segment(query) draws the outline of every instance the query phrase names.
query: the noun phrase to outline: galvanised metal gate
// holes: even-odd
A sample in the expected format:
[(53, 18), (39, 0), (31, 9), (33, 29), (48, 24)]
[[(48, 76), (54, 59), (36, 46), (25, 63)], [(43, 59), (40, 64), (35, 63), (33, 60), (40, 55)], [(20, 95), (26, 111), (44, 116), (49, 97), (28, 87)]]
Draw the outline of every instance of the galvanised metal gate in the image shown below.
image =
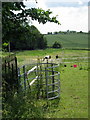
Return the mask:
[(57, 67), (60, 65), (53, 63), (38, 63), (36, 64), (29, 64), (21, 66), (18, 70), (18, 77), (20, 82), (20, 86), (21, 86), (23, 91), (24, 89), (26, 93), (27, 90), (30, 90), (30, 95), (31, 93), (32, 97), (37, 98), (46, 98), (50, 100), (50, 99), (54, 99), (60, 97), (60, 74), (57, 70)]

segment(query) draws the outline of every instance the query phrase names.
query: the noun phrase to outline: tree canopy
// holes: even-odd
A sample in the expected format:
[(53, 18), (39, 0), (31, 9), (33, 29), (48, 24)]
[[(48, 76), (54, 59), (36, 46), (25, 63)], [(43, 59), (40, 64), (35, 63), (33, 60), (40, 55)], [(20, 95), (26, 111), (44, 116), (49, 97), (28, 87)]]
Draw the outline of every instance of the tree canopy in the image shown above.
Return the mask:
[[(11, 50), (28, 50), (41, 49), (45, 49), (47, 46), (47, 42), (45, 38), (44, 39), (44, 35), (41, 34), (36, 27), (32, 25), (32, 26), (27, 25), (26, 29), (25, 27), (24, 29), (23, 25), (21, 29), (19, 29), (19, 32), (14, 34), (13, 38), (14, 38), (11, 42)], [(17, 33), (17, 37), (16, 35)]]
[[(51, 17), (50, 18), (50, 14), (51, 14), (53, 13), (49, 10), (45, 11), (43, 9), (37, 8), (26, 9), (26, 7), (23, 2), (2, 2), (2, 39), (3, 43), (6, 42), (11, 42), (15, 40), (17, 37), (17, 39), (21, 39), (21, 37), (25, 37), (26, 36), (27, 38), (27, 34), (31, 33), (29, 34), (31, 34), (33, 33), (29, 30), (30, 28), (28, 24), (28, 17), (29, 17), (33, 20), (38, 20), (39, 23), (43, 23), (44, 24), (49, 21), (49, 22), (53, 22), (59, 24), (60, 24), (56, 17), (57, 16)], [(38, 32), (40, 31), (36, 30), (36, 27), (34, 31), (33, 29), (33, 32), (38, 31)], [(15, 11), (19, 11), (16, 15), (16, 12)], [(20, 38), (20, 34), (22, 34), (21, 36)], [(35, 34), (34, 32), (33, 34)], [(16, 33), (16, 37), (15, 35)], [(28, 33), (27, 32), (28, 30)], [(37, 35), (37, 32), (36, 33)]]

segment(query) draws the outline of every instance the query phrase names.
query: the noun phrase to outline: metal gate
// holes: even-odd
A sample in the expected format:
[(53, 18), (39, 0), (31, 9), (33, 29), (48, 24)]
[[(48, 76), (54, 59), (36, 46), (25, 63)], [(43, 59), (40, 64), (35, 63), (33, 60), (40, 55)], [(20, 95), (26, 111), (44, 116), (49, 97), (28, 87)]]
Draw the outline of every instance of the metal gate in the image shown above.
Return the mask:
[(23, 91), (25, 90), (26, 93), (27, 91), (28, 90), (29, 90), (32, 97), (37, 98), (41, 98), (54, 99), (60, 97), (60, 74), (57, 70), (57, 69), (59, 65), (54, 63), (38, 63), (36, 64), (29, 64), (21, 66), (18, 70), (18, 76), (20, 83), (20, 85)]

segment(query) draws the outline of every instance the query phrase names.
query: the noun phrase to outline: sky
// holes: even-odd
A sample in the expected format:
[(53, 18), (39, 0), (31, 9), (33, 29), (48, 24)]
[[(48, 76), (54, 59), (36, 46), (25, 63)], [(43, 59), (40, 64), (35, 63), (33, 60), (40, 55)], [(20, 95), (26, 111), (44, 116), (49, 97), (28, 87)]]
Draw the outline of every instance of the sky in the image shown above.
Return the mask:
[(46, 10), (50, 9), (52, 12), (52, 16), (54, 16), (58, 15), (57, 19), (61, 24), (62, 25), (55, 24), (57, 23), (52, 23), (48, 22), (45, 24), (40, 23), (40, 25), (37, 21), (33, 21), (28, 24), (32, 25), (31, 24), (35, 25), (42, 34), (47, 34), (47, 32), (63, 31), (67, 31), (68, 30), (73, 31), (71, 30), (75, 31), (80, 32), (78, 31), (88, 32), (88, 30), (90, 27), (88, 27), (88, 17), (89, 19), (88, 14), (89, 14), (88, 12), (90, 5), (90, 4), (89, 0), (62, 0), (64, 1), (60, 0), (37, 0), (38, 3), (36, 4), (35, 0), (28, 0), (23, 3), (25, 4), (27, 8), (29, 8), (33, 7), (38, 8), (38, 7), (43, 9)]

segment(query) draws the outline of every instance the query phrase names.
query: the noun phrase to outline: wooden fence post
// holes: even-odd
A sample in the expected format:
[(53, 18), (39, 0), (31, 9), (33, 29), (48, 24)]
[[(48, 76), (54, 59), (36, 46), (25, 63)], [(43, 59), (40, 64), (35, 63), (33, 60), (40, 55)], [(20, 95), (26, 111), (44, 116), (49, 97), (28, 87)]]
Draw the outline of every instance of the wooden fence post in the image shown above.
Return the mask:
[(11, 72), (12, 76), (11, 74), (13, 80), (14, 72), (14, 68), (12, 63), (11, 68)]
[(24, 88), (26, 91), (26, 75), (25, 70), (25, 66), (24, 64), (23, 68), (24, 80)]
[(16, 81), (17, 85), (17, 93), (18, 91), (19, 87), (18, 89), (19, 85), (18, 76), (18, 71), (17, 62), (17, 58), (15, 56), (15, 67), (16, 79), (17, 83)]

